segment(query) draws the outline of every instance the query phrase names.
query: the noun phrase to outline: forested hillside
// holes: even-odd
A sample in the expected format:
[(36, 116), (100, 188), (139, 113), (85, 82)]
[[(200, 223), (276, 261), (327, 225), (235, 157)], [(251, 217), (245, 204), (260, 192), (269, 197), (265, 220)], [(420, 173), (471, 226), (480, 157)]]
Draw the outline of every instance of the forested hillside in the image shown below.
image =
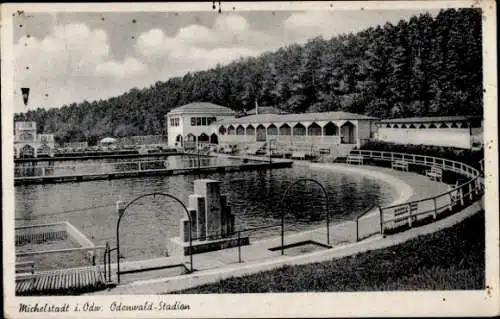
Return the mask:
[(135, 88), (120, 96), (104, 100), (67, 105), (47, 110), (42, 109), (14, 115), (16, 120), (35, 120), (41, 132), (54, 133), (58, 142), (73, 140), (95, 139), (107, 135), (120, 137), (124, 136), (150, 134), (161, 134), (164, 129), (164, 115), (172, 108), (194, 101), (206, 101), (230, 107), (238, 111), (253, 108), (257, 98), (259, 105), (275, 106), (291, 112), (331, 111), (340, 110), (382, 117), (401, 117), (427, 115), (449, 115), (482, 114), (482, 51), (481, 12), (474, 9), (442, 10), (435, 18), (429, 15), (414, 16), (408, 21), (401, 21), (396, 25), (388, 24), (371, 28), (358, 33), (338, 36), (331, 39), (313, 38), (303, 45), (293, 45), (253, 58), (240, 59), (228, 65), (169, 79), (144, 89)]

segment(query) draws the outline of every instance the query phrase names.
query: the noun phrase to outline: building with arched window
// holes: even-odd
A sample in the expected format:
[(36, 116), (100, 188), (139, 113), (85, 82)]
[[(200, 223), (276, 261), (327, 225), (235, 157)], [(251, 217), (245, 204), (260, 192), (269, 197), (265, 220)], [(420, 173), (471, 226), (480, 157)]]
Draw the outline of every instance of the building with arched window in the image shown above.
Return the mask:
[(234, 111), (226, 107), (206, 102), (194, 102), (172, 109), (166, 116), (166, 121), (168, 140), (168, 145), (174, 147), (190, 147), (196, 145), (196, 143), (204, 143), (219, 144), (219, 133), (213, 130), (214, 125), (217, 121), (226, 120), (234, 118), (236, 114)]
[(442, 117), (419, 117), (407, 118), (387, 119), (381, 120), (375, 123), (377, 130), (376, 138), (379, 140), (403, 144), (416, 144), (431, 145), (462, 148), (467, 149), (475, 147), (479, 148), (482, 147), (483, 142), (482, 138), (483, 134), (482, 126), (483, 120), (481, 116), (444, 116)]
[(23, 157), (38, 157), (39, 155), (44, 156), (53, 156), (54, 146), (54, 134), (37, 134), (36, 122), (15, 122), (14, 143), (14, 154), (16, 158)]
[(312, 148), (316, 149), (327, 149), (340, 156), (346, 154), (355, 147), (360, 147), (362, 143), (370, 138), (373, 134), (375, 129), (373, 123), (378, 118), (346, 112), (324, 112), (322, 113), (282, 114), (258, 114), (224, 120), (216, 123), (214, 131), (219, 133), (219, 142), (225, 144), (244, 144), (248, 145), (270, 143), (284, 147), (288, 147), (305, 151)]
[(251, 112), (245, 116), (239, 117), (231, 109), (210, 103), (197, 102), (178, 107), (167, 114), (168, 142), (170, 146), (194, 147), (198, 143), (237, 145), (240, 150), (250, 149), (251, 150), (264, 149), (272, 144), (273, 149), (290, 149), (300, 152), (308, 153), (324, 151), (335, 156), (345, 156), (355, 147), (360, 147), (370, 139), (406, 144), (423, 144), (449, 146), (470, 149), (482, 144), (482, 117), (459, 116), (451, 117), (432, 117), (389, 119), (379, 119), (375, 117), (341, 111), (292, 114), (280, 112), (273, 113), (272, 107), (265, 112)]

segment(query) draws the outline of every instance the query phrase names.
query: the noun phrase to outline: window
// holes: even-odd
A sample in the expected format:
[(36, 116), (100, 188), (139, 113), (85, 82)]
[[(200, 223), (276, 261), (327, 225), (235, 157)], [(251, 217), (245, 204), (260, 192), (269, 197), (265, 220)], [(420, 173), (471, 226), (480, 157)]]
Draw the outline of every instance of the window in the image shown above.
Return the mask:
[(179, 118), (171, 118), (170, 121), (170, 126), (179, 126), (180, 122)]
[(202, 118), (198, 117), (196, 119), (196, 126), (201, 126), (201, 119)]
[(195, 126), (196, 124), (196, 118), (195, 117), (191, 117), (191, 126)]
[(207, 118), (206, 117), (202, 117), (201, 120), (202, 126), (206, 126), (207, 124)]

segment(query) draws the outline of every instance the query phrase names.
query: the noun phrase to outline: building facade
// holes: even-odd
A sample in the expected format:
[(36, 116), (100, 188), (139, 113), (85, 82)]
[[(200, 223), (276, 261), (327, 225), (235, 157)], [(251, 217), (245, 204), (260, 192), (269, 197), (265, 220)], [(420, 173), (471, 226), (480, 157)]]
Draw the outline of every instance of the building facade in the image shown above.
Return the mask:
[(235, 118), (236, 113), (229, 108), (214, 104), (205, 102), (194, 102), (172, 109), (166, 116), (166, 120), (168, 140), (168, 145), (172, 147), (186, 147), (190, 145), (196, 145), (196, 143), (206, 143), (219, 144), (219, 136), (213, 129), (213, 124), (219, 121)]
[(324, 112), (322, 113), (282, 114), (259, 114), (224, 120), (214, 125), (214, 132), (219, 134), (220, 143), (227, 144), (244, 144), (248, 145), (255, 144), (271, 143), (276, 148), (291, 148), (295, 150), (304, 152), (324, 150), (337, 156), (345, 156), (355, 147), (359, 147), (366, 141), (372, 137), (374, 128), (373, 123), (378, 118), (346, 112)]
[(16, 158), (23, 157), (38, 157), (39, 155), (48, 156), (53, 156), (55, 143), (54, 142), (54, 134), (37, 134), (36, 122), (15, 122), (14, 143), (14, 154)]
[(478, 146), (482, 146), (482, 117), (460, 116), (449, 116), (447, 117), (421, 117), (409, 118), (389, 119), (378, 121), (375, 125), (377, 129), (376, 138), (381, 141), (392, 142), (402, 144), (413, 144), (430, 145), (468, 149)]

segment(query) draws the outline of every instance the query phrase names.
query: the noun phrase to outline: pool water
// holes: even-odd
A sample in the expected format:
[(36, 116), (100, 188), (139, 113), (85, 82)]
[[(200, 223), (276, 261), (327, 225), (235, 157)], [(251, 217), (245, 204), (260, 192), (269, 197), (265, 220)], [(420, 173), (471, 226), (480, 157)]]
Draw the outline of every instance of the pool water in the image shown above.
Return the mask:
[[(299, 231), (315, 228), (324, 223), (325, 218), (323, 194), (317, 185), (311, 183), (295, 185), (290, 191), (282, 208), (279, 203), (287, 186), (299, 178), (314, 178), (324, 185), (329, 195), (331, 221), (336, 222), (353, 219), (356, 214), (373, 204), (384, 205), (394, 200), (395, 192), (387, 184), (356, 174), (348, 174), (304, 167), (292, 167), (279, 169), (202, 174), (200, 178), (211, 178), (222, 182), (221, 191), (228, 196), (228, 201), (236, 218), (236, 229), (242, 229), (279, 224), (282, 211), (286, 213), (287, 231)], [(117, 215), (115, 205), (118, 200), (128, 202), (143, 194), (154, 192), (164, 192), (176, 196), (186, 203), (189, 195), (193, 193), (193, 181), (199, 177), (195, 175), (177, 175), (150, 177), (39, 185), (21, 185), (15, 187), (15, 213), (16, 225), (40, 224), (58, 221), (69, 221), (97, 245), (104, 245), (108, 242), (115, 247)], [(180, 220), (184, 215), (179, 204), (165, 197), (147, 197), (138, 201), (127, 209), (120, 226), (120, 243), (122, 253), (127, 260), (133, 260), (165, 256), (167, 238), (178, 236)], [(280, 228), (271, 228), (264, 231), (252, 233), (251, 239), (280, 235)]]

